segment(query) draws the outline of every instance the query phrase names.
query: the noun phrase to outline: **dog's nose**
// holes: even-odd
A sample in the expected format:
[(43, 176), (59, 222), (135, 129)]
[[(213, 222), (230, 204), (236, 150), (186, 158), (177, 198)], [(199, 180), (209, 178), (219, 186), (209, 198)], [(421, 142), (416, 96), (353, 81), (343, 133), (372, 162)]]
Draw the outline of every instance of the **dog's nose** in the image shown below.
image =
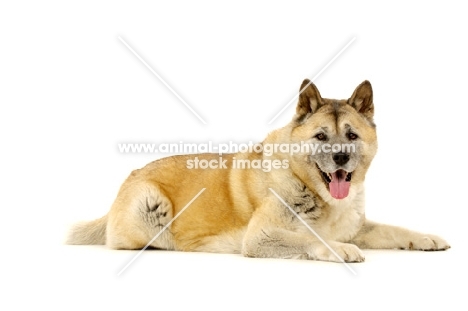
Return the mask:
[(333, 159), (335, 163), (339, 165), (343, 165), (347, 163), (348, 162), (350, 157), (349, 156), (348, 154), (342, 152), (338, 152), (338, 153), (333, 154)]

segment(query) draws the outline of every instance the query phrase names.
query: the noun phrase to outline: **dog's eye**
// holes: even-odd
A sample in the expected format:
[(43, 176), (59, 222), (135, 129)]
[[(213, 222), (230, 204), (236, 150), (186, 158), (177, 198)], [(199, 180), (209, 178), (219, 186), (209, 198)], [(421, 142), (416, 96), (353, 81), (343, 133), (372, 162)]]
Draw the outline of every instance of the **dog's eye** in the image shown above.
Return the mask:
[(349, 140), (356, 140), (358, 137), (358, 135), (354, 133), (350, 132), (347, 134), (347, 136)]
[(315, 138), (316, 138), (320, 141), (323, 141), (327, 139), (327, 137), (324, 133), (320, 133), (316, 135)]

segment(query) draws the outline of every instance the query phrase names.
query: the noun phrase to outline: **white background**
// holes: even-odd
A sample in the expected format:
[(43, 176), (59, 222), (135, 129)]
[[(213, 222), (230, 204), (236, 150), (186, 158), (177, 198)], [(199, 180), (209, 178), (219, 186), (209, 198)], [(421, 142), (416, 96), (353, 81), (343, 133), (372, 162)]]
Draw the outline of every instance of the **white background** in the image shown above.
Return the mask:
[[(59, 306), (63, 309), (183, 309), (305, 309), (378, 309), (436, 307), (451, 309), (467, 308), (462, 288), (467, 276), (466, 261), (466, 155), (467, 23), (463, 5), (447, 1), (443, 3), (392, 4), (289, 1), (287, 5), (234, 1), (229, 3), (172, 1), (170, 5), (160, 2), (82, 1), (73, 5), (61, 2), (0, 4), (0, 123), (1, 147), (0, 175), (2, 303), (22, 307)], [(197, 254), (147, 251), (120, 277), (115, 276), (135, 252), (112, 251), (96, 246), (62, 246), (67, 227), (75, 221), (98, 218), (107, 212), (119, 187), (130, 171), (164, 155), (119, 155), (116, 144), (123, 142), (150, 142), (261, 141), (268, 132), (289, 122), (295, 110), (295, 102), (271, 126), (266, 123), (296, 94), (303, 79), (313, 77), (354, 36), (356, 40), (315, 82), (324, 97), (347, 99), (358, 84), (367, 78), (373, 84), (380, 149), (367, 178), (367, 218), (444, 236), (453, 246), (448, 252), (365, 251), (366, 263), (352, 265), (358, 276), (353, 276), (343, 265), (320, 262), (248, 259), (237, 255)], [(208, 123), (204, 125), (117, 39), (121, 35)]]

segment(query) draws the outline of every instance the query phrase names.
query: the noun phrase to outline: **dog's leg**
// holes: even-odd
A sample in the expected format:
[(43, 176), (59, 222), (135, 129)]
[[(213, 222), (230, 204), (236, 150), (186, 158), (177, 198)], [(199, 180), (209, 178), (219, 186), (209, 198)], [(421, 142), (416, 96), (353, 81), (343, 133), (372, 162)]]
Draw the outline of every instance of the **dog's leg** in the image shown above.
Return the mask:
[(159, 234), (158, 238), (150, 244), (152, 247), (164, 249), (174, 249), (173, 237), (170, 228), (166, 228), (163, 232), (159, 232), (169, 223), (173, 216), (172, 202), (162, 192), (157, 185), (141, 181), (127, 184), (123, 186), (116, 199), (110, 211), (106, 230), (107, 236), (106, 243), (110, 248), (117, 249), (141, 249), (147, 245), (155, 236)]
[(255, 234), (251, 232), (247, 234), (244, 240), (242, 252), (244, 256), (251, 257), (308, 259), (338, 262), (342, 259), (347, 262), (360, 262), (364, 261), (364, 256), (358, 247), (352, 244), (330, 241), (326, 242), (334, 251), (339, 257), (332, 253), (325, 244), (311, 236), (294, 232), (288, 230), (276, 228), (265, 228)]
[[(302, 233), (293, 231), (295, 225), (303, 226), (289, 211), (285, 211), (283, 206), (266, 206), (262, 205), (254, 214), (250, 221), (243, 239), (242, 250), (243, 255), (249, 257), (293, 258), (310, 259), (328, 261), (341, 262), (341, 259), (347, 262), (360, 262), (364, 261), (364, 255), (356, 245), (334, 241), (326, 241), (326, 244), (317, 239), (312, 233)], [(339, 257), (337, 257), (327, 246), (328, 244)], [(278, 218), (274, 216), (282, 215)]]
[(431, 250), (445, 250), (451, 247), (444, 239), (437, 236), (428, 234), (424, 234), (406, 229), (400, 227), (380, 224), (366, 220), (366, 222), (356, 236), (351, 242), (361, 248), (366, 249), (399, 249), (422, 250), (430, 251)]

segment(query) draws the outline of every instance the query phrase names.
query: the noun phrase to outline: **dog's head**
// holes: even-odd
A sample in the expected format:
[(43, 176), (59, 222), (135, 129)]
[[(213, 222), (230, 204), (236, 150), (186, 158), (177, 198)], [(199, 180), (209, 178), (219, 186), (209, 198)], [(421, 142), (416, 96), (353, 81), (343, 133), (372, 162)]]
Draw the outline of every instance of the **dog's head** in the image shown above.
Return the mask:
[(318, 193), (326, 197), (330, 196), (335, 199), (343, 199), (347, 197), (354, 185), (362, 185), (368, 168), (377, 150), (377, 141), (375, 125), (373, 121), (374, 108), (371, 84), (367, 80), (361, 83), (347, 100), (323, 99), (315, 85), (306, 79), (301, 86), (299, 100), (296, 110), (296, 114), (292, 122), (291, 138), (296, 143), (309, 144), (309, 150), (302, 148), (301, 152), (295, 155), (292, 159), (296, 174), (301, 175), (303, 179), (309, 179), (315, 187)]

